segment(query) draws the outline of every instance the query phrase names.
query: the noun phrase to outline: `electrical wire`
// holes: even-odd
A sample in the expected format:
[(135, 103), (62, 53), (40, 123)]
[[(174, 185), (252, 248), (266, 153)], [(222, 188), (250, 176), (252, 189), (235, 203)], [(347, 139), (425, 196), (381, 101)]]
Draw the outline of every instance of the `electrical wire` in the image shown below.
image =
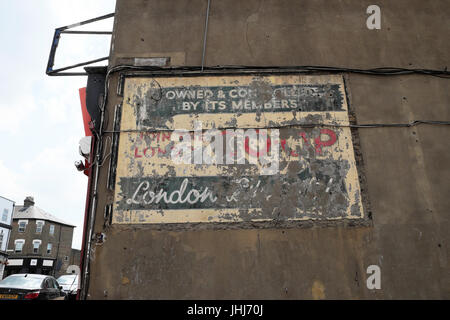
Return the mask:
[[(393, 127), (413, 127), (421, 124), (436, 125), (450, 125), (450, 121), (419, 120), (415, 120), (407, 123), (379, 123), (357, 124), (349, 124), (327, 123), (317, 123), (297, 124), (277, 125), (277, 128), (292, 127), (312, 128), (317, 127), (333, 127), (356, 128), (370, 128)], [(149, 130), (141, 129), (130, 129), (128, 130), (118, 130), (104, 131), (104, 133), (149, 133), (163, 131), (174, 131), (170, 129), (153, 129)], [(227, 129), (225, 128), (216, 128), (219, 129)]]
[(203, 72), (205, 59), (206, 45), (207, 39), (208, 23), (210, 8), (210, 4), (211, 0), (208, 0), (207, 7), (206, 16), (205, 27), (203, 44), (202, 57), (201, 69)]
[[(276, 71), (290, 73), (288, 72), (307, 73), (321, 72), (338, 73), (351, 73), (381, 76), (389, 76), (415, 74), (434, 76), (446, 79), (450, 79), (450, 71), (447, 70), (447, 66), (444, 70), (428, 69), (413, 69), (394, 67), (381, 67), (366, 69), (347, 68), (343, 67), (317, 66), (279, 66), (275, 67), (253, 66), (231, 65), (221, 65), (209, 67), (188, 66), (180, 67), (165, 67), (145, 66), (123, 65), (118, 65), (109, 69), (106, 74), (105, 79), (104, 97), (101, 105), (99, 108), (103, 113), (107, 104), (109, 83), (111, 74), (122, 71), (128, 71), (132, 70), (144, 72), (153, 72), (162, 73), (165, 75), (173, 73), (194, 72), (202, 72), (233, 71), (272, 72)], [(422, 123), (433, 124), (448, 124), (447, 122), (419, 120), (416, 120), (410, 123), (398, 124), (355, 124), (347, 126), (358, 128), (375, 127), (408, 127)], [(106, 133), (114, 133), (122, 131), (103, 131)], [(313, 126), (319, 126), (325, 124), (310, 124)], [(99, 131), (98, 136), (103, 134)]]
[[(105, 86), (104, 97), (99, 111), (104, 112), (107, 103), (109, 82), (111, 74), (121, 71), (130, 70), (159, 72), (163, 71), (166, 74), (172, 72), (195, 71), (199, 72), (210, 71), (238, 70), (247, 71), (262, 71), (271, 72), (275, 70), (286, 72), (305, 72), (309, 73), (314, 72), (352, 73), (383, 76), (389, 76), (415, 74), (435, 76), (446, 79), (450, 79), (450, 71), (445, 70), (421, 69), (412, 69), (393, 67), (382, 67), (367, 69), (362, 69), (320, 66), (303, 66), (291, 67), (293, 66), (277, 67), (245, 66), (231, 65), (233, 66), (219, 66), (202, 68), (200, 67), (185, 67), (167, 68), (143, 66), (123, 65), (118, 65), (108, 70), (105, 79)], [(295, 124), (295, 126), (307, 127), (324, 126), (340, 127), (363, 128), (396, 127), (412, 127), (420, 124), (441, 125), (449, 125), (450, 121), (419, 120), (415, 120), (408, 123), (383, 123), (361, 124), (340, 124), (332, 123), (328, 124), (322, 123), (300, 124)], [(105, 130), (104, 133), (137, 132), (153, 132), (157, 130), (150, 131), (142, 130)], [(160, 87), (159, 83), (155, 80)]]
[(450, 79), (450, 71), (448, 71), (446, 67), (442, 70), (433, 69), (411, 68), (389, 67), (381, 67), (364, 69), (341, 67), (319, 66), (267, 66), (221, 65), (205, 67), (197, 66), (165, 67), (147, 66), (119, 65), (111, 68), (108, 72), (110, 74), (114, 72), (126, 70), (136, 70), (169, 74), (175, 72), (175, 73), (190, 72), (203, 72), (230, 71), (234, 72), (239, 71), (246, 72), (250, 71), (259, 72), (288, 72), (311, 73), (318, 72), (341, 73), (352, 73), (369, 75), (390, 76), (399, 75), (418, 74), (423, 75), (438, 76), (446, 79)]
[[(107, 142), (109, 137), (110, 145), (110, 151), (106, 156), (106, 148), (104, 149), (103, 154), (103, 155), (100, 162), (99, 167), (102, 167), (104, 164), (106, 160), (112, 153), (112, 140), (110, 136), (106, 136), (105, 142), (106, 140)], [(82, 170), (87, 170), (94, 166), (98, 161), (96, 157), (93, 162), (87, 167)], [(106, 145), (106, 142), (105, 143)]]

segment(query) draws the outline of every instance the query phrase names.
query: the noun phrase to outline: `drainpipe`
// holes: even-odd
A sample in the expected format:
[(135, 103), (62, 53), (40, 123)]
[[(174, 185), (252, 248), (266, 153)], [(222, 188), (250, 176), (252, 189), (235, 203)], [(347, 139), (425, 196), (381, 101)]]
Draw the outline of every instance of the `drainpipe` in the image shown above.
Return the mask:
[[(97, 207), (98, 197), (98, 184), (102, 150), (102, 135), (106, 105), (106, 101), (104, 101), (106, 94), (107, 82), (102, 90), (96, 89), (96, 84), (93, 85), (89, 78), (90, 77), (95, 78), (100, 76), (97, 68), (93, 67), (91, 68), (84, 68), (88, 73), (87, 99), (89, 99), (90, 93), (90, 89), (97, 95), (103, 94), (103, 98), (101, 102), (100, 115), (100, 120), (98, 128), (98, 133), (96, 141), (96, 152), (94, 160), (95, 162), (95, 169), (94, 184), (92, 194), (92, 203), (90, 209), (90, 213), (87, 224), (86, 237), (83, 241), (88, 242), (83, 248), (84, 254), (82, 276), (82, 290), (80, 293), (80, 299), (87, 299), (88, 288), (90, 275), (89, 271), (89, 267), (91, 256), (92, 238), (95, 220), (95, 212)], [(107, 77), (104, 73), (100, 72), (105, 80)], [(90, 111), (90, 106), (88, 103), (87, 107)], [(98, 103), (94, 106), (98, 109)], [(91, 69), (93, 73), (90, 73)]]
[[(84, 269), (85, 261), (84, 263), (85, 256), (86, 236), (88, 219), (89, 215), (90, 196), (91, 192), (91, 187), (93, 175), (92, 172), (94, 171), (90, 168), (89, 172), (87, 189), (85, 205), (85, 213), (83, 229), (82, 242), (79, 265), (80, 269), (79, 278), (79, 284), (81, 284), (84, 279), (82, 270)], [(92, 144), (91, 146), (89, 164), (91, 165), (94, 160), (94, 153), (96, 142), (95, 136), (92, 136)], [(80, 300), (81, 296), (81, 285), (78, 288), (76, 300)]]
[[(60, 244), (61, 240), (62, 226), (63, 225), (60, 225), (60, 229), (58, 243), (56, 257), (56, 265), (57, 265), (59, 253)], [(53, 275), (55, 278), (56, 267), (57, 266), (53, 266)]]

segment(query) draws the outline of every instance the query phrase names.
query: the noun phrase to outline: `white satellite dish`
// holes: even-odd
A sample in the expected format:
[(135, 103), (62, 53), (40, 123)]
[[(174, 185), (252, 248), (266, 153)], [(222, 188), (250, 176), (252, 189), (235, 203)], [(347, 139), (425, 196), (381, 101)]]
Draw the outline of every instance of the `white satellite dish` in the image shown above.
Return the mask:
[(76, 265), (69, 265), (66, 271), (66, 273), (79, 275), (80, 273), (80, 268)]
[(66, 271), (69, 274), (76, 274), (77, 276), (75, 277), (73, 282), (75, 282), (76, 279), (77, 281), (77, 291), (80, 287), (80, 268), (76, 265), (69, 265)]
[(89, 156), (91, 149), (91, 143), (92, 137), (90, 136), (85, 136), (87, 137), (83, 137), (79, 142), (79, 151), (80, 155), (81, 155), (87, 159), (89, 158)]

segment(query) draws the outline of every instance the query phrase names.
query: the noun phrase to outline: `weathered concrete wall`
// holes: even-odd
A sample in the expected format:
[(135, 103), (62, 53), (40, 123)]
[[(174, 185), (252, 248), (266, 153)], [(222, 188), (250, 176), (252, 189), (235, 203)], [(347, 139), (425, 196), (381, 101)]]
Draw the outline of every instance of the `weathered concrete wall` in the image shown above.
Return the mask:
[[(357, 129), (358, 141), (354, 141), (355, 147), (361, 152), (363, 161), (358, 168), (366, 182), (362, 191), (369, 200), (372, 223), (368, 226), (332, 225), (306, 228), (232, 229), (211, 229), (200, 225), (190, 230), (169, 230), (142, 225), (104, 227), (104, 206), (113, 202), (113, 192), (106, 189), (107, 165), (100, 172), (99, 201), (94, 232), (107, 234), (106, 241), (93, 247), (89, 298), (98, 299), (202, 298), (213, 299), (308, 299), (312, 298), (345, 299), (450, 298), (449, 252), (450, 170), (450, 127), (424, 125), (410, 128), (383, 128)], [(314, 65), (365, 68), (388, 66), (399, 67), (441, 69), (449, 65), (450, 50), (448, 20), (450, 5), (449, 1), (377, 1), (382, 15), (381, 30), (367, 30), (366, 25), (368, 1), (211, 1), (205, 65), (261, 65), (268, 66), (291, 65)], [(171, 56), (172, 65), (201, 65), (204, 25), (207, 1), (170, 1), (118, 0), (117, 4), (110, 67), (134, 57)], [(344, 73), (349, 107), (354, 113), (358, 123), (390, 123), (417, 120), (450, 120), (450, 80), (423, 75), (391, 76), (354, 75)], [(366, 267), (376, 264), (381, 267), (381, 290), (369, 290), (366, 286)], [(122, 100), (116, 96), (117, 77), (113, 77), (110, 85), (109, 119), (113, 119), (114, 105)], [(113, 129), (110, 120), (107, 129)]]

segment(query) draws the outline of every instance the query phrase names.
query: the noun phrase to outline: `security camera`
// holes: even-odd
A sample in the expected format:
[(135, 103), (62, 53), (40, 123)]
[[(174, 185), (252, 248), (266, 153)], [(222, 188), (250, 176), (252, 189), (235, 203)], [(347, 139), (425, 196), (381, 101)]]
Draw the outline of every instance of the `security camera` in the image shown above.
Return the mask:
[(75, 163), (74, 163), (76, 168), (77, 168), (78, 171), (84, 171), (86, 169), (84, 164), (83, 161), (79, 160), (81, 161), (75, 161)]

